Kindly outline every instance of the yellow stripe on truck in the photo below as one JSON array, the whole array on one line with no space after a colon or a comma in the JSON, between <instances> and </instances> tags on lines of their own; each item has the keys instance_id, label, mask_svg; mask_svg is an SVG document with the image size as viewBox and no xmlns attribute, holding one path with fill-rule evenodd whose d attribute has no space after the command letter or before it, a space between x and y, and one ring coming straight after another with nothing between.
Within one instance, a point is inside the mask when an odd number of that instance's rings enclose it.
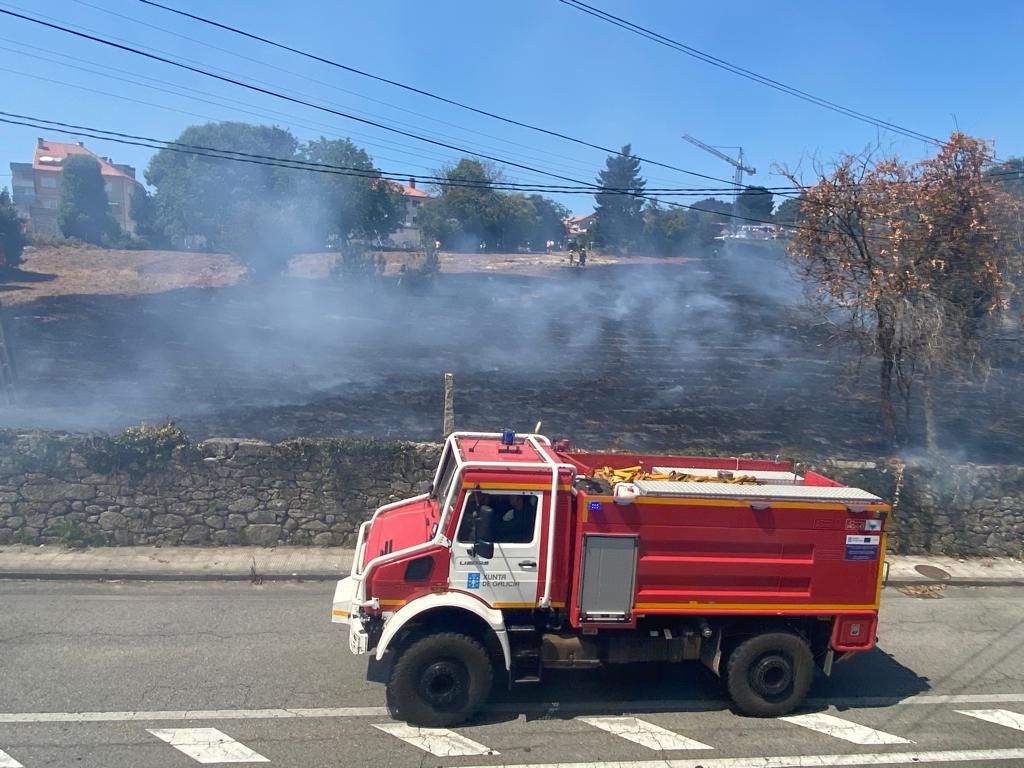
<instances>
[{"instance_id":1,"label":"yellow stripe on truck","mask_svg":"<svg viewBox=\"0 0 1024 768\"><path fill-rule=\"evenodd\" d=\"M685 602L687 603L637 603L634 611L655 610L693 610L702 609L748 611L755 611L765 613L769 613L775 610L792 610L829 612L838 610L849 611L870 611L877 610L878 604L863 605L847 604L778 604L765 603L743 604Z\"/></svg>"}]
</instances>

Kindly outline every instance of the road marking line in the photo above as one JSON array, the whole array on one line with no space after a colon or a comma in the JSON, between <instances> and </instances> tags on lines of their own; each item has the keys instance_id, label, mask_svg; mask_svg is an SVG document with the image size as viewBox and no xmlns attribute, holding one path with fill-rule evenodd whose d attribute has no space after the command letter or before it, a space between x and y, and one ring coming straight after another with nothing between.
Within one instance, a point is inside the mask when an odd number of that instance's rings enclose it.
<instances>
[{"instance_id":1,"label":"road marking line","mask_svg":"<svg viewBox=\"0 0 1024 768\"><path fill-rule=\"evenodd\" d=\"M444 757L474 755L499 755L500 753L450 730L437 728L419 728L401 724L378 724L373 727L411 745L436 756Z\"/></svg>"},{"instance_id":2,"label":"road marking line","mask_svg":"<svg viewBox=\"0 0 1024 768\"><path fill-rule=\"evenodd\" d=\"M269 760L217 729L211 728L184 728L180 729L147 729L149 733L167 743L198 762L206 764L268 762Z\"/></svg>"},{"instance_id":3,"label":"road marking line","mask_svg":"<svg viewBox=\"0 0 1024 768\"><path fill-rule=\"evenodd\" d=\"M0 713L0 724L15 723L78 723L103 722L222 720L317 718L377 717L389 715L386 707L343 707L336 708L255 709L251 710L204 710L87 712Z\"/></svg>"},{"instance_id":4,"label":"road marking line","mask_svg":"<svg viewBox=\"0 0 1024 768\"><path fill-rule=\"evenodd\" d=\"M359 707L222 710L125 711L0 713L0 724L21 723L74 723L107 722L225 720L314 718L387 717L389 713L385 707ZM484 711L497 713L545 711L592 713L597 715L609 712L638 712L660 711L673 712L721 710L729 705L728 700L710 699L567 702L528 702L520 704L503 704L486 707ZM917 694L906 697L815 698L806 701L808 707L834 707L848 709L911 705L1024 703L1024 693L994 693L990 694Z\"/></svg>"},{"instance_id":5,"label":"road marking line","mask_svg":"<svg viewBox=\"0 0 1024 768\"><path fill-rule=\"evenodd\" d=\"M581 721L652 750L700 750L713 749L713 747L637 718L631 717L582 717Z\"/></svg>"},{"instance_id":6,"label":"road marking line","mask_svg":"<svg viewBox=\"0 0 1024 768\"><path fill-rule=\"evenodd\" d=\"M857 744L864 745L904 744L914 743L906 739L823 713L813 713L801 715L783 717L779 719L823 734Z\"/></svg>"},{"instance_id":7,"label":"road marking line","mask_svg":"<svg viewBox=\"0 0 1024 768\"><path fill-rule=\"evenodd\" d=\"M958 713L996 724L1024 731L1024 714L1022 714L1002 709L993 709L989 710L957 710Z\"/></svg>"},{"instance_id":8,"label":"road marking line","mask_svg":"<svg viewBox=\"0 0 1024 768\"><path fill-rule=\"evenodd\" d=\"M24 768L24 766L0 748L0 768Z\"/></svg>"},{"instance_id":9,"label":"road marking line","mask_svg":"<svg viewBox=\"0 0 1024 768\"><path fill-rule=\"evenodd\" d=\"M961 762L1024 761L1024 749L1005 749L932 751L928 752L900 752L880 753L728 758L667 759L644 761L591 762L506 765L501 768L834 768L838 766L872 766ZM481 765L462 768L495 768Z\"/></svg>"}]
</instances>

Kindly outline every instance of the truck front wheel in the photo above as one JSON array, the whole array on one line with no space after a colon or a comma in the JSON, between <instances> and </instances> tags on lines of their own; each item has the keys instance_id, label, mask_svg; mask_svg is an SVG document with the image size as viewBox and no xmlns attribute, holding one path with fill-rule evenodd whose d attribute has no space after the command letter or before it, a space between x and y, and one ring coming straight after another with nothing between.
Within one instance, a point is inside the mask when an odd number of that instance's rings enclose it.
<instances>
[{"instance_id":1,"label":"truck front wheel","mask_svg":"<svg viewBox=\"0 0 1024 768\"><path fill-rule=\"evenodd\" d=\"M407 647L395 663L387 687L387 702L392 715L415 725L430 727L450 727L471 718L487 699L491 689L493 673L491 662L486 650L478 641L468 636L456 633L439 633L420 638Z\"/></svg>"},{"instance_id":2,"label":"truck front wheel","mask_svg":"<svg viewBox=\"0 0 1024 768\"><path fill-rule=\"evenodd\" d=\"M736 707L745 714L757 717L771 717L785 715L801 704L806 696L813 678L814 664L811 652L803 638L788 632L768 632L748 639L735 648L728 660L726 675L727 690Z\"/></svg>"}]
</instances>

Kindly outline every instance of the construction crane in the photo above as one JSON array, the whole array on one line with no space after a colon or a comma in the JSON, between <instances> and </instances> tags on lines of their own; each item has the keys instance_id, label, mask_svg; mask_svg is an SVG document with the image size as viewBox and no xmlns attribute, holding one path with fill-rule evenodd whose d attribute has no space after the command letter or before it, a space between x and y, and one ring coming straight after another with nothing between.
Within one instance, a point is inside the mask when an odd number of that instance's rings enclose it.
<instances>
[{"instance_id":1,"label":"construction crane","mask_svg":"<svg viewBox=\"0 0 1024 768\"><path fill-rule=\"evenodd\" d=\"M743 163L743 148L735 146L721 147L725 149L738 149L738 160L720 151L720 149L705 143L689 135L684 134L681 138L725 161L735 167L735 187L733 200L735 204L739 193L743 188L743 174L755 175L757 170Z\"/></svg>"}]
</instances>

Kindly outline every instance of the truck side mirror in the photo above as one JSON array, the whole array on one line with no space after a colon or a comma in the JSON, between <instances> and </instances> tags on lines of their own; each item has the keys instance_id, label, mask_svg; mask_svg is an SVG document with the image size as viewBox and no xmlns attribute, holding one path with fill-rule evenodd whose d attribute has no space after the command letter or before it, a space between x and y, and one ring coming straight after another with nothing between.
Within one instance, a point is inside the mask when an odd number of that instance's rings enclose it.
<instances>
[{"instance_id":1,"label":"truck side mirror","mask_svg":"<svg viewBox=\"0 0 1024 768\"><path fill-rule=\"evenodd\" d=\"M481 504L475 513L474 542L470 555L490 559L494 556L493 530L494 514L493 508L486 504Z\"/></svg>"}]
</instances>

